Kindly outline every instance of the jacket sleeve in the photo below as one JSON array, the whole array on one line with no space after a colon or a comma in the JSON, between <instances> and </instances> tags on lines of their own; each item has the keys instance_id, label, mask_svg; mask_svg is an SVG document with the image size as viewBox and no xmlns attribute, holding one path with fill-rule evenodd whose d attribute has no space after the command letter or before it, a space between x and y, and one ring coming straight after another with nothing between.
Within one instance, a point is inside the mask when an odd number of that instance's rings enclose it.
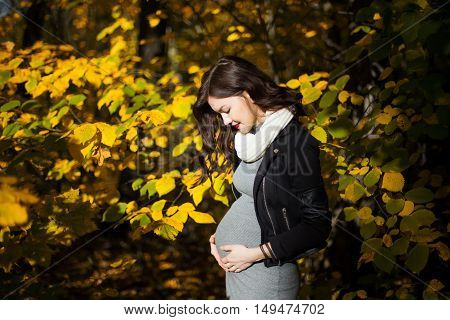
<instances>
[{"instance_id":1,"label":"jacket sleeve","mask_svg":"<svg viewBox=\"0 0 450 320\"><path fill-rule=\"evenodd\" d=\"M297 164L295 176L291 178L291 190L286 190L290 202L287 208L299 208L299 213L301 216L300 222L290 230L269 238L270 243L275 256L275 260L279 260L283 263L301 258L321 249L326 246L326 242L331 230L331 213L328 207L328 200L321 174L320 159L319 141L310 135L306 130L302 132L303 137L296 139L302 143L292 143L295 147L293 152L288 152L289 155L288 162ZM297 157L293 160L291 157Z\"/></svg>"}]
</instances>

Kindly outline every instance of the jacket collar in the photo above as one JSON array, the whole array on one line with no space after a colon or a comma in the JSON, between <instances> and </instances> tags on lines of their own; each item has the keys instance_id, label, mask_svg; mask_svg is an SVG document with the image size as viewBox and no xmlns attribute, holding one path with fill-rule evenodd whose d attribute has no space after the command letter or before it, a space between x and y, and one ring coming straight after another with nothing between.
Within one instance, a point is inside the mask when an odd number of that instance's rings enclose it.
<instances>
[{"instance_id":1,"label":"jacket collar","mask_svg":"<svg viewBox=\"0 0 450 320\"><path fill-rule=\"evenodd\" d=\"M287 143L285 138L288 134L298 122L294 117L279 133L275 139L265 152L263 159L260 165L256 174L254 184L253 191L253 195L255 202L258 188L260 183L261 183L263 178L266 174L270 165L274 159L279 153L284 151L287 147Z\"/></svg>"}]
</instances>

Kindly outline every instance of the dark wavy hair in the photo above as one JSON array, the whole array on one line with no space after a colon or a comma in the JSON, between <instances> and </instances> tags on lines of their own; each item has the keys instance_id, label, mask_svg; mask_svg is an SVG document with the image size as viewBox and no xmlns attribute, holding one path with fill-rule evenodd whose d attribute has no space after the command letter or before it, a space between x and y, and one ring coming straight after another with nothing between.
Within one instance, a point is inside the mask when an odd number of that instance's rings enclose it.
<instances>
[{"instance_id":1,"label":"dark wavy hair","mask_svg":"<svg viewBox=\"0 0 450 320\"><path fill-rule=\"evenodd\" d=\"M232 165L235 159L234 144L234 137L236 133L230 125L225 125L219 113L215 112L208 103L208 97L223 98L234 96L242 96L243 90L247 91L252 100L264 111L271 110L275 111L284 108L289 108L297 121L300 113L299 94L294 90L277 85L271 78L252 63L242 58L230 55L226 55L221 58L202 76L200 88L197 95L197 99L193 106L193 114L198 124L198 128L203 140L203 149L198 156L202 171L202 180L206 177L211 178L212 168L218 168L218 154L223 153L227 163ZM206 158L209 162L209 169L206 163Z\"/></svg>"}]
</instances>

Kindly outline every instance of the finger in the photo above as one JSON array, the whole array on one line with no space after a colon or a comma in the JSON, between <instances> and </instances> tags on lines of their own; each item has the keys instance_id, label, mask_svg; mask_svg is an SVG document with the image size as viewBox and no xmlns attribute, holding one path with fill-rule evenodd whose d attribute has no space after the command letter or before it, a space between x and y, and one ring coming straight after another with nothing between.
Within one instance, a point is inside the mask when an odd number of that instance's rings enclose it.
<instances>
[{"instance_id":1,"label":"finger","mask_svg":"<svg viewBox=\"0 0 450 320\"><path fill-rule=\"evenodd\" d=\"M232 250L232 246L230 245L224 245L219 248L223 251L230 251Z\"/></svg>"}]
</instances>

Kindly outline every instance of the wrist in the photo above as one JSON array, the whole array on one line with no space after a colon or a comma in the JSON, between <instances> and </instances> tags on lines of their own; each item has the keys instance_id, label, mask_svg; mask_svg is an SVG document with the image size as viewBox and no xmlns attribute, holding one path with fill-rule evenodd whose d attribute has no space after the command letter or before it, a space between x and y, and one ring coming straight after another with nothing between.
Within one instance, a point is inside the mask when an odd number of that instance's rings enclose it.
<instances>
[{"instance_id":1,"label":"wrist","mask_svg":"<svg viewBox=\"0 0 450 320\"><path fill-rule=\"evenodd\" d=\"M250 249L252 253L252 260L256 262L265 259L265 257L260 248L261 247L255 247Z\"/></svg>"}]
</instances>

